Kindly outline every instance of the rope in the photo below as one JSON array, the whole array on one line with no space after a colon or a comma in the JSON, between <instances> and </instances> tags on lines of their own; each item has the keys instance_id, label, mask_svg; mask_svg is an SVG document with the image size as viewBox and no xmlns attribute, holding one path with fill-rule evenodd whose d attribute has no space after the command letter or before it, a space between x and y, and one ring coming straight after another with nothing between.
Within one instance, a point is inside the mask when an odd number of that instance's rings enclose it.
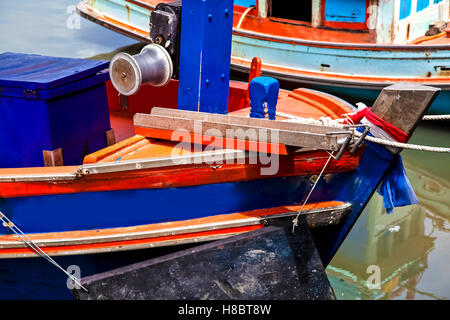
<instances>
[{"instance_id":1,"label":"rope","mask_svg":"<svg viewBox=\"0 0 450 320\"><path fill-rule=\"evenodd\" d=\"M420 151L424 151L442 153L450 153L450 148L438 147L434 147L419 145L398 142L367 136L366 135L365 140L375 143L387 146L413 150ZM358 131L354 133L358 136L362 135Z\"/></svg>"},{"instance_id":2,"label":"rope","mask_svg":"<svg viewBox=\"0 0 450 320\"><path fill-rule=\"evenodd\" d=\"M308 118L304 118L289 114L277 111L275 115L287 118L286 122L293 122L305 124L318 125L327 126L338 127L342 128L345 125L342 123L343 119L333 119L330 117L321 117L318 119Z\"/></svg>"},{"instance_id":3,"label":"rope","mask_svg":"<svg viewBox=\"0 0 450 320\"><path fill-rule=\"evenodd\" d=\"M404 143L377 138L369 136L365 136L365 140L382 145L406 149L419 151L423 151L441 153L450 153L450 148L440 147L435 147L419 145ZM323 117L318 120L310 118L304 118L280 112L276 112L276 115L287 118L286 122L295 122L305 124L320 125L325 126L340 127L344 127L344 124L340 123L343 119L332 119L328 117ZM424 116L423 119L426 120L446 120L450 119L450 115L437 115L435 116ZM354 130L354 134L359 137L362 134Z\"/></svg>"},{"instance_id":4,"label":"rope","mask_svg":"<svg viewBox=\"0 0 450 320\"><path fill-rule=\"evenodd\" d=\"M81 288L88 293L90 292L84 287L81 284L73 275L69 273L48 255L35 243L24 233L5 215L0 211L0 220L2 221L4 226L8 228L13 232L19 237L21 238L23 242L27 245L39 255L48 261L63 272Z\"/></svg>"},{"instance_id":5,"label":"rope","mask_svg":"<svg viewBox=\"0 0 450 320\"><path fill-rule=\"evenodd\" d=\"M450 115L426 115L424 116L423 116L422 120L450 120Z\"/></svg>"}]
</instances>

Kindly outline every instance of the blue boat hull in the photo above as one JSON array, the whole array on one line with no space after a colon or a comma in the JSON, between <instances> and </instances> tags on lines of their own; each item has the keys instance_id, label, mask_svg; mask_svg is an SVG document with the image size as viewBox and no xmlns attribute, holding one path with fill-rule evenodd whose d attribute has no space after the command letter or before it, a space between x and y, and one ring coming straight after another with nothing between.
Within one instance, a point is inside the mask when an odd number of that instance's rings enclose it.
<instances>
[{"instance_id":1,"label":"blue boat hull","mask_svg":"<svg viewBox=\"0 0 450 320\"><path fill-rule=\"evenodd\" d=\"M71 194L4 199L0 200L1 207L24 232L45 232L89 229L136 225L155 222L181 220L192 218L300 203L304 200L311 187L310 176L293 176L250 181L177 188L129 190ZM392 162L379 157L370 147L366 147L358 168L353 172L328 174L326 179L321 179L308 202L316 202L333 200L348 202L352 205L351 211L339 225L332 227L323 227L312 229L324 266L328 264L345 238ZM0 260L0 299L71 299L71 294L66 285L67 277L42 258L9 258ZM80 267L82 277L150 258L153 248L144 250L132 250L120 253L98 253L54 257L65 269L72 264Z\"/></svg>"}]
</instances>

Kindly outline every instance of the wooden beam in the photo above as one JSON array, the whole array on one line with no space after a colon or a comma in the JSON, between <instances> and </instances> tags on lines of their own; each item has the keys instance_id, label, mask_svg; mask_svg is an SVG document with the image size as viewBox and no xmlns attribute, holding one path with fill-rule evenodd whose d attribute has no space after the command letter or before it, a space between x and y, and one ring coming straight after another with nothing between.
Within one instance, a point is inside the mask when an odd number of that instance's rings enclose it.
<instances>
[{"instance_id":1,"label":"wooden beam","mask_svg":"<svg viewBox=\"0 0 450 320\"><path fill-rule=\"evenodd\" d=\"M314 133L301 131L283 130L259 126L238 124L221 122L213 121L206 121L182 118L171 116L163 116L151 114L138 114L134 115L134 126L139 127L178 131L185 131L188 133L192 133L224 138L233 139L255 141L267 143L279 143L291 146L304 147L309 147L334 151L339 150L338 138L343 136L341 135L320 133ZM338 131L334 127L333 130Z\"/></svg>"},{"instance_id":2,"label":"wooden beam","mask_svg":"<svg viewBox=\"0 0 450 320\"><path fill-rule=\"evenodd\" d=\"M409 135L411 135L415 128L426 111L430 107L440 90L439 88L438 88L411 83L398 83L383 89L371 109L371 111L383 119Z\"/></svg>"},{"instance_id":3,"label":"wooden beam","mask_svg":"<svg viewBox=\"0 0 450 320\"><path fill-rule=\"evenodd\" d=\"M217 114L184 110L164 108L154 107L151 111L152 115L166 116L196 120L217 122L230 124L261 127L284 130L295 131L300 131L312 133L321 133L323 134L331 131L333 132L340 131L338 128L326 126L322 126L275 120L251 118L241 116Z\"/></svg>"}]
</instances>

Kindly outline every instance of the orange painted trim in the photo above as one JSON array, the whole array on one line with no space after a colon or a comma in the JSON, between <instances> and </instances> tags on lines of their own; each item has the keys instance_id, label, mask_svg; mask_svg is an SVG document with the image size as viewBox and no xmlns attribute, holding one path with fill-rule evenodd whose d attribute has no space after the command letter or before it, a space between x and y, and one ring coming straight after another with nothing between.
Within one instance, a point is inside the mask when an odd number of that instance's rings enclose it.
<instances>
[{"instance_id":1,"label":"orange painted trim","mask_svg":"<svg viewBox=\"0 0 450 320\"><path fill-rule=\"evenodd\" d=\"M150 142L146 139L144 139L122 149L113 154L110 155L98 161L99 162L110 162L118 160L118 159L131 153L134 151L136 151L145 146L150 145Z\"/></svg>"},{"instance_id":2,"label":"orange painted trim","mask_svg":"<svg viewBox=\"0 0 450 320\"><path fill-rule=\"evenodd\" d=\"M293 205L262 209L243 212L206 217L180 221L167 222L145 225L104 229L59 232L35 234L28 234L31 240L38 242L40 241L55 241L62 240L73 241L94 238L92 243L73 245L51 245L51 243L40 247L47 253L66 252L84 250L93 250L106 248L111 249L133 245L146 244L175 240L190 239L200 237L216 236L249 231L258 229L264 226L260 224L248 226L227 228L205 231L181 233L176 235L167 236L151 237L136 239L101 242L101 237L138 234L147 231L154 231L204 225L223 222L237 221L249 218L260 218L285 213L292 213L297 212L301 209L301 205ZM28 253L33 253L34 251L27 247L8 247L8 242L21 242L20 238L15 235L2 235L0 239L0 255L12 255ZM327 201L323 202L305 204L304 210L306 211L337 207L345 204L344 202L336 201Z\"/></svg>"},{"instance_id":3,"label":"orange painted trim","mask_svg":"<svg viewBox=\"0 0 450 320\"><path fill-rule=\"evenodd\" d=\"M147 2L145 1L139 2L141 1L129 0L125 0L125 1L141 7L146 9L150 9L149 8L150 5L153 9L155 6L149 3L147 4L143 4L142 2ZM160 1L158 2L162 2L164 1Z\"/></svg>"},{"instance_id":4,"label":"orange painted trim","mask_svg":"<svg viewBox=\"0 0 450 320\"><path fill-rule=\"evenodd\" d=\"M262 61L260 57L254 57L251 62L250 66L248 82L247 90L246 95L244 107L250 107L249 87L251 82L254 78L262 76L261 75L261 71Z\"/></svg>"},{"instance_id":5,"label":"orange painted trim","mask_svg":"<svg viewBox=\"0 0 450 320\"><path fill-rule=\"evenodd\" d=\"M336 29L343 29L362 30L368 30L368 28L365 22L339 22L323 20L323 26Z\"/></svg>"},{"instance_id":6,"label":"orange painted trim","mask_svg":"<svg viewBox=\"0 0 450 320\"><path fill-rule=\"evenodd\" d=\"M127 190L149 188L169 188L231 182L237 182L286 176L319 174L329 157L325 151L308 151L279 157L279 169L276 175L266 176L261 174L262 164L242 164L236 163L230 164L224 163L219 166L213 166L206 164L186 165L121 172L115 172L104 174L89 175L77 180L65 181L21 182L0 182L0 197L5 198L88 192ZM353 155L346 151L338 161L331 161L327 167L324 173L347 172L356 170L363 151L360 147Z\"/></svg>"},{"instance_id":7,"label":"orange painted trim","mask_svg":"<svg viewBox=\"0 0 450 320\"><path fill-rule=\"evenodd\" d=\"M183 142L190 145L192 143L213 146L218 148L244 150L258 152L265 152L273 154L287 155L287 150L285 144L277 144L244 140L224 138L217 137L171 130L147 128L135 126L135 132L136 134L152 138Z\"/></svg>"},{"instance_id":8,"label":"orange painted trim","mask_svg":"<svg viewBox=\"0 0 450 320\"><path fill-rule=\"evenodd\" d=\"M410 51L419 50L424 51L420 48L415 49L413 45L409 46L406 45L402 47L397 46L393 45L385 45L366 47L363 45L366 43L340 42L334 42L337 44L328 43L324 41L320 41L320 43L304 43L306 44L299 43L295 40L302 40L309 41L310 39L295 38L289 39L273 38L269 38L264 35L261 31L256 31L249 29L245 30L261 33L261 35L252 35L243 33L238 30L233 30L233 35L237 35L240 36L264 41L273 42L283 43L300 46L311 47L328 48L332 49L353 50L376 51ZM277 36L277 35L268 33L267 36ZM345 45L348 43L353 45L351 46ZM438 46L435 50L439 50ZM446 49L440 49L443 50L448 50Z\"/></svg>"},{"instance_id":9,"label":"orange painted trim","mask_svg":"<svg viewBox=\"0 0 450 320\"><path fill-rule=\"evenodd\" d=\"M144 136L135 135L129 138L107 147L91 154L85 156L83 163L85 164L98 162L108 157L109 156L118 152L121 150L126 150L130 151L129 147L135 146L139 142L146 142L145 144L149 143Z\"/></svg>"},{"instance_id":10,"label":"orange painted trim","mask_svg":"<svg viewBox=\"0 0 450 320\"><path fill-rule=\"evenodd\" d=\"M288 95L305 102L311 105L312 105L318 109L326 115L333 119L336 119L341 118L333 112L328 106L315 100L310 98L303 95L297 94L296 92L292 92Z\"/></svg>"},{"instance_id":11,"label":"orange painted trim","mask_svg":"<svg viewBox=\"0 0 450 320\"><path fill-rule=\"evenodd\" d=\"M338 119L343 117L342 114L353 113L354 111L348 105L337 99L333 96L328 95L323 93L319 91L314 91L302 88L298 88L300 89L295 89L290 93L295 94L295 97L304 97L308 98L313 107L323 108L325 107L327 111L325 113L333 119Z\"/></svg>"},{"instance_id":12,"label":"orange painted trim","mask_svg":"<svg viewBox=\"0 0 450 320\"><path fill-rule=\"evenodd\" d=\"M431 36L423 36L416 39L408 43L413 45L415 44L419 44L428 41L436 39L442 37L446 36L446 32L445 31L438 34Z\"/></svg>"},{"instance_id":13,"label":"orange painted trim","mask_svg":"<svg viewBox=\"0 0 450 320\"><path fill-rule=\"evenodd\" d=\"M448 84L450 80L450 77L441 77L441 76L432 78L428 77L399 78L391 77L381 77L359 76L355 76L336 74L316 72L277 66L262 64L262 70L265 71L278 72L286 74L317 78L317 80L325 79L328 81L340 81L359 82L363 84L369 83L377 85L379 84L384 86L388 83L401 82L415 82L425 84ZM250 64L249 62L239 58L231 57L231 64L240 65L249 68Z\"/></svg>"},{"instance_id":14,"label":"orange painted trim","mask_svg":"<svg viewBox=\"0 0 450 320\"><path fill-rule=\"evenodd\" d=\"M72 251L85 251L92 250L121 248L130 246L157 243L167 241L189 239L205 237L247 232L263 228L263 225L256 225L252 226L248 226L207 231L182 234L178 235L149 238L130 240L116 241L100 243L64 246L46 247L41 248L46 254L55 254L62 251L69 253ZM32 249L28 247L24 248L0 249L0 255L16 255L30 253L35 253Z\"/></svg>"},{"instance_id":15,"label":"orange painted trim","mask_svg":"<svg viewBox=\"0 0 450 320\"><path fill-rule=\"evenodd\" d=\"M235 213L217 215L193 219L168 222L163 222L137 226L90 230L54 232L49 233L27 234L33 241L54 240L63 239L83 239L92 237L118 235L122 234L141 233L147 231L154 231L172 228L179 228L232 221L236 221L249 218L260 217L264 217L284 213L297 212L301 209L302 205L291 205L287 206L283 206L253 210ZM309 203L304 206L304 211L316 210L320 209L338 207L344 205L346 202L336 201L325 201L323 202ZM15 235L0 235L0 245L2 242L21 241L19 237Z\"/></svg>"},{"instance_id":16,"label":"orange painted trim","mask_svg":"<svg viewBox=\"0 0 450 320\"><path fill-rule=\"evenodd\" d=\"M89 7L84 6L84 9L90 12L92 18L93 18L104 23L101 23L106 27L108 27L105 23L110 24L125 30L136 33L142 37L149 38L150 34L149 32L144 31L140 29L134 28L128 25L117 20L104 15L99 15L93 10Z\"/></svg>"}]
</instances>

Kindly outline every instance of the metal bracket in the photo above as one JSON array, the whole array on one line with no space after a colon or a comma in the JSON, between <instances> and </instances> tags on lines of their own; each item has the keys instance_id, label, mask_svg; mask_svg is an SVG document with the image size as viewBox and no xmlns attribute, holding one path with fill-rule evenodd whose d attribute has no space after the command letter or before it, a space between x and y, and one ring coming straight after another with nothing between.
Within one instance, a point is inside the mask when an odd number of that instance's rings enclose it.
<instances>
[{"instance_id":1,"label":"metal bracket","mask_svg":"<svg viewBox=\"0 0 450 320\"><path fill-rule=\"evenodd\" d=\"M342 155L349 144L353 137L353 135L351 134L349 134L341 145L341 146L336 156L332 156L334 160L339 160Z\"/></svg>"},{"instance_id":2,"label":"metal bracket","mask_svg":"<svg viewBox=\"0 0 450 320\"><path fill-rule=\"evenodd\" d=\"M119 93L118 96L119 101L119 105L124 109L122 110L128 110L128 96L124 95L123 95Z\"/></svg>"},{"instance_id":3,"label":"metal bracket","mask_svg":"<svg viewBox=\"0 0 450 320\"><path fill-rule=\"evenodd\" d=\"M365 138L370 131L370 128L368 127L367 126L362 134L355 143L350 150L350 153L354 153L354 151L358 148Z\"/></svg>"},{"instance_id":4,"label":"metal bracket","mask_svg":"<svg viewBox=\"0 0 450 320\"><path fill-rule=\"evenodd\" d=\"M24 89L22 93L24 97L31 98L38 98L39 96L39 90L37 89L33 90L35 89Z\"/></svg>"}]
</instances>

